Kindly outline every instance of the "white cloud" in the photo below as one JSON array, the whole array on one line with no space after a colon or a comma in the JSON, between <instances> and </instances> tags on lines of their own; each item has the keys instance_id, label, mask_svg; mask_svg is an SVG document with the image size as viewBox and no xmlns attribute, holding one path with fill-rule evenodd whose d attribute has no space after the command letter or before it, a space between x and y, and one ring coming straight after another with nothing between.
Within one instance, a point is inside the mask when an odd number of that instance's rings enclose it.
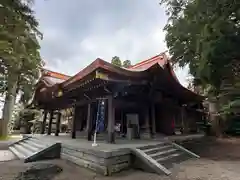
<instances>
[{"instance_id":1,"label":"white cloud","mask_svg":"<svg viewBox=\"0 0 240 180\"><path fill-rule=\"evenodd\" d=\"M47 67L53 70L72 75L78 72L98 57L108 61L114 56L118 56L123 60L128 59L135 63L155 55L167 49L164 40L165 34L163 28L167 19L163 8L158 5L158 0L151 1L145 0L123 0L119 1L115 0L111 1L107 0L97 1L92 0L86 1L72 0L71 4L63 0L51 0L51 2L36 2L35 10L40 23L40 27L44 34L44 39L41 43L42 48L41 53L47 64ZM188 70L178 70L177 75L182 83L186 85L185 78Z\"/></svg>"},{"instance_id":2,"label":"white cloud","mask_svg":"<svg viewBox=\"0 0 240 180\"><path fill-rule=\"evenodd\" d=\"M177 68L175 71L177 77L181 84L185 87L187 87L189 83L188 81L189 77L189 69L187 65L186 67L182 68Z\"/></svg>"},{"instance_id":3,"label":"white cloud","mask_svg":"<svg viewBox=\"0 0 240 180\"><path fill-rule=\"evenodd\" d=\"M108 61L114 56L118 56L123 60L128 59L135 63L148 58L166 50L166 45L164 41L164 35L163 28L167 19L163 8L158 5L159 0L103 0L99 1L93 0L71 0L71 3L65 0L57 0L43 1L35 1L34 9L36 12L36 18L39 20L41 33L42 31L45 37L41 43L41 54L46 63L46 67L52 70L61 72L66 74L73 75L85 67L98 57ZM184 86L187 86L188 67L181 69L177 69L176 73L179 80Z\"/></svg>"}]
</instances>

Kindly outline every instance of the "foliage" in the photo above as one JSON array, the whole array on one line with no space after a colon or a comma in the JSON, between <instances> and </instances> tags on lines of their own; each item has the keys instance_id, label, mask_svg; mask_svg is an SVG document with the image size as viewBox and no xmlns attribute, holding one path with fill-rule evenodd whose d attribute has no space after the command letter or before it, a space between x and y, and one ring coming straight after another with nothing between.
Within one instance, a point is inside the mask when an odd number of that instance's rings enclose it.
<instances>
[{"instance_id":1,"label":"foliage","mask_svg":"<svg viewBox=\"0 0 240 180\"><path fill-rule=\"evenodd\" d=\"M114 56L111 61L111 63L117 66L121 67L122 65L122 63L119 57L118 56Z\"/></svg>"},{"instance_id":2,"label":"foliage","mask_svg":"<svg viewBox=\"0 0 240 180\"><path fill-rule=\"evenodd\" d=\"M8 122L8 130L10 135L11 133L15 128L16 130L15 126L16 128L16 124L18 124L19 116L21 112L23 109L23 105L19 103L17 103L14 108L11 121ZM19 129L18 127L17 129Z\"/></svg>"},{"instance_id":3,"label":"foliage","mask_svg":"<svg viewBox=\"0 0 240 180\"><path fill-rule=\"evenodd\" d=\"M9 1L7 0L3 0L0 4L0 16L3 17L0 21L0 53L1 69L0 73L1 79L1 90L7 91L9 86L10 75L17 76L18 84L18 90L22 90L24 95L25 91L25 87L29 92L29 87L34 83L39 74L39 70L38 70L41 65L41 59L39 51L40 47L38 43L37 37L42 37L41 33L37 29L38 24L29 5L20 0Z\"/></svg>"},{"instance_id":4,"label":"foliage","mask_svg":"<svg viewBox=\"0 0 240 180\"><path fill-rule=\"evenodd\" d=\"M129 68L131 65L131 61L130 60L127 60L123 61L123 67L125 68Z\"/></svg>"},{"instance_id":5,"label":"foliage","mask_svg":"<svg viewBox=\"0 0 240 180\"><path fill-rule=\"evenodd\" d=\"M40 47L38 43L38 38L42 38L41 33L37 30L38 23L34 17L33 12L30 6L29 1L15 0L2 0L0 3L0 60L1 63L0 70L1 83L0 84L1 93L5 95L5 100L3 117L5 121L10 121L17 92L21 91L24 96L22 99L25 103L30 96L32 89L32 87L39 75L39 69L41 66L41 59L39 51Z\"/></svg>"},{"instance_id":6,"label":"foliage","mask_svg":"<svg viewBox=\"0 0 240 180\"><path fill-rule=\"evenodd\" d=\"M111 64L113 64L117 66L127 68L131 66L131 61L130 60L126 60L122 62L118 56L114 56L111 61Z\"/></svg>"},{"instance_id":7,"label":"foliage","mask_svg":"<svg viewBox=\"0 0 240 180\"><path fill-rule=\"evenodd\" d=\"M222 103L223 105L220 110L222 110L219 112L223 115L231 116L234 115L240 115L240 81L238 82L232 86L228 88L225 85L225 89L221 91L223 91L223 93L221 95L222 98L220 98L226 101Z\"/></svg>"},{"instance_id":8,"label":"foliage","mask_svg":"<svg viewBox=\"0 0 240 180\"><path fill-rule=\"evenodd\" d=\"M0 141L6 141L11 139L11 137L10 136L6 136L4 137L0 137Z\"/></svg>"},{"instance_id":9,"label":"foliage","mask_svg":"<svg viewBox=\"0 0 240 180\"><path fill-rule=\"evenodd\" d=\"M36 109L32 109L24 108L26 109L22 109L19 113L18 118L15 124L16 129L17 128L24 127L29 131L30 131L30 128L34 122L36 122L40 119L42 114L40 110Z\"/></svg>"},{"instance_id":10,"label":"foliage","mask_svg":"<svg viewBox=\"0 0 240 180\"><path fill-rule=\"evenodd\" d=\"M238 46L240 43L240 2L235 0L163 0L160 2L167 7L167 13L169 17L167 25L165 26L166 34L166 42L173 61L181 66L189 65L190 73L198 84L206 91L206 89L209 96L223 97L222 93L226 93L223 90L226 85L229 86L228 92L230 95L232 91L236 91L237 85L240 79L239 77L240 67L240 52ZM224 95L224 100L220 100L222 108L226 110L226 107L232 107L238 100L229 96ZM238 91L237 97L240 97L240 91Z\"/></svg>"},{"instance_id":11,"label":"foliage","mask_svg":"<svg viewBox=\"0 0 240 180\"><path fill-rule=\"evenodd\" d=\"M7 82L6 83L6 78L3 74L3 73L0 72L0 95L3 95L6 90ZM1 67L3 65L1 64L0 64Z\"/></svg>"}]
</instances>

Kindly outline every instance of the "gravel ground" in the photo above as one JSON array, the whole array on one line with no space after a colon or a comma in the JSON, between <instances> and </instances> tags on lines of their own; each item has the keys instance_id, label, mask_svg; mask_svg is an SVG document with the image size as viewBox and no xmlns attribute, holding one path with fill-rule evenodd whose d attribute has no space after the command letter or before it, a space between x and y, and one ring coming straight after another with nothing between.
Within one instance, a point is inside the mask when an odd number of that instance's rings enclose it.
<instances>
[{"instance_id":1,"label":"gravel ground","mask_svg":"<svg viewBox=\"0 0 240 180\"><path fill-rule=\"evenodd\" d=\"M129 180L137 180L141 179L148 180L212 180L239 180L240 178L239 172L240 166L240 139L230 138L232 139L222 139L217 141L210 139L204 141L192 143L187 143L185 146L196 151L202 158L194 160L189 160L175 166L172 170L173 174L170 176L161 176L154 174L135 170L125 171L117 174L111 177L105 177L83 168L78 167L69 162L62 160L40 161L42 162L24 164L20 161L16 160L5 162L0 162L0 180L31 180L27 179L19 178L19 174L26 171L30 167L37 164L50 163L62 168L62 172L57 173L49 179L45 178L40 179L36 177L33 179L40 180L75 180L79 179L84 180L118 180L122 179Z\"/></svg>"}]
</instances>

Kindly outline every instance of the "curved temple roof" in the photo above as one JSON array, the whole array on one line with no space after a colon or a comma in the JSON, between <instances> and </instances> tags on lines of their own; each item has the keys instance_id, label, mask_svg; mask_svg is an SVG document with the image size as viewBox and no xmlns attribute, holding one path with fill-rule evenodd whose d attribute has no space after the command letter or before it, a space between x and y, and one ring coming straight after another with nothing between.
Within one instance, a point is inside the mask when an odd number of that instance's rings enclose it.
<instances>
[{"instance_id":1,"label":"curved temple roof","mask_svg":"<svg viewBox=\"0 0 240 180\"><path fill-rule=\"evenodd\" d=\"M42 76L39 81L39 82L41 81L45 83L48 87L51 86L56 85L54 84L59 84L65 81L71 77L71 76L66 75L61 73L56 72L45 69L42 69Z\"/></svg>"},{"instance_id":2,"label":"curved temple roof","mask_svg":"<svg viewBox=\"0 0 240 180\"><path fill-rule=\"evenodd\" d=\"M155 64L157 63L162 67L168 63L168 59L165 54L166 53L162 53L158 55L146 60L144 60L128 68L130 70L134 71L138 71L145 70L149 68Z\"/></svg>"},{"instance_id":3,"label":"curved temple roof","mask_svg":"<svg viewBox=\"0 0 240 180\"><path fill-rule=\"evenodd\" d=\"M82 78L90 73L100 67L104 69L115 71L122 71L126 73L134 74L134 72L140 72L148 70L151 67L157 64L164 68L165 65L169 63L168 59L165 53L161 53L161 54L155 56L149 59L140 62L128 68L121 68L113 65L101 59L97 59L88 66L79 72L75 75L71 77L72 76L65 75L61 73L56 72L45 69L42 70L42 77L41 77L39 82L41 81L45 83L48 87L57 84L62 84L64 87L78 80L82 79ZM172 69L172 74L177 81L176 75Z\"/></svg>"},{"instance_id":4,"label":"curved temple roof","mask_svg":"<svg viewBox=\"0 0 240 180\"><path fill-rule=\"evenodd\" d=\"M42 76L39 81L37 86L41 86L39 93L40 92L45 91L52 92L56 91L60 87L64 89L71 89L70 86L80 81L85 79L88 75L100 69L106 71L110 73L114 73L124 77L134 78L135 77L139 78L148 76L150 74L147 72L155 67L161 68L158 70L167 68L168 66L169 70L168 80L172 84L172 88L174 88L176 92L179 91L182 93L176 93L180 96L185 96L185 94L189 94L191 98L195 99L194 97L198 95L187 89L181 85L176 76L171 65L170 64L169 59L165 53L162 53L158 55L146 60L140 62L128 68L122 68L114 65L103 60L98 58L85 68L72 77L67 75L52 71L44 69L42 71Z\"/></svg>"}]
</instances>

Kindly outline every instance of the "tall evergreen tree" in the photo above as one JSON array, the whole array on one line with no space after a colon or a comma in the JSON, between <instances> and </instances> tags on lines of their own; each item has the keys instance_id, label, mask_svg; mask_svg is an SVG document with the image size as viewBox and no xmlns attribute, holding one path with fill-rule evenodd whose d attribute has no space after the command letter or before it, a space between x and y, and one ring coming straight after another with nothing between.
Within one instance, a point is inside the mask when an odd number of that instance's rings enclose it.
<instances>
[{"instance_id":1,"label":"tall evergreen tree","mask_svg":"<svg viewBox=\"0 0 240 180\"><path fill-rule=\"evenodd\" d=\"M167 25L165 26L166 34L166 42L173 61L181 66L189 65L191 75L197 80L198 84L208 91L208 96L218 101L221 107L225 107L231 100L229 96L227 101L219 100L223 93L223 89L227 86L232 87L228 91L235 91L239 82L239 70L240 52L238 46L240 43L240 2L235 0L161 0L161 3L167 7L167 13L169 17ZM240 97L240 91L237 96ZM220 108L216 111L220 112Z\"/></svg>"},{"instance_id":2,"label":"tall evergreen tree","mask_svg":"<svg viewBox=\"0 0 240 180\"><path fill-rule=\"evenodd\" d=\"M43 38L41 34L37 29L38 23L34 17L29 3L21 0L2 0L0 3L0 58L1 65L0 67L1 87L1 93L5 95L5 98L3 112L3 121L2 130L0 136L7 136L8 133L7 128L8 122L11 121L13 109L16 97L17 92L20 90L24 92L28 89L27 86L32 86L39 73L38 69L41 67L41 59L39 51L40 47L38 43L37 37Z\"/></svg>"}]
</instances>

